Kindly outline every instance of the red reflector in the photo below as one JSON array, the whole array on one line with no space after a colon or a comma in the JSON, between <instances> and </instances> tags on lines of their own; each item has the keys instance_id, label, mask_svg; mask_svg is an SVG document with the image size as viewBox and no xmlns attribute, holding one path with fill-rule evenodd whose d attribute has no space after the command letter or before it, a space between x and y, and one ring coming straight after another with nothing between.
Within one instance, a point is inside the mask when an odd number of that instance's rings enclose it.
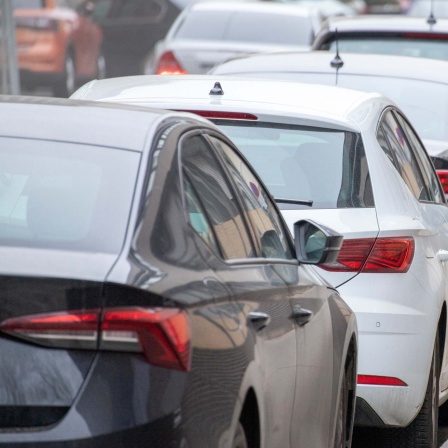
<instances>
[{"instance_id":1,"label":"red reflector","mask_svg":"<svg viewBox=\"0 0 448 448\"><path fill-rule=\"evenodd\" d=\"M187 371L190 366L190 335L188 317L179 309L158 308L150 309L136 308L134 309L127 309L105 310L102 325L102 337L100 348L105 349L113 349L126 342L134 343L138 341L147 361L151 364L173 369Z\"/></svg>"},{"instance_id":2,"label":"red reflector","mask_svg":"<svg viewBox=\"0 0 448 448\"><path fill-rule=\"evenodd\" d=\"M156 74L160 75L164 75L168 74L173 75L184 75L188 72L184 70L180 64L176 59L172 51L168 51L163 53L158 61L156 69Z\"/></svg>"},{"instance_id":3,"label":"red reflector","mask_svg":"<svg viewBox=\"0 0 448 448\"><path fill-rule=\"evenodd\" d=\"M443 189L445 194L448 194L448 170L436 170L436 172L439 178Z\"/></svg>"},{"instance_id":4,"label":"red reflector","mask_svg":"<svg viewBox=\"0 0 448 448\"><path fill-rule=\"evenodd\" d=\"M180 112L188 112L196 114L205 118L212 119L225 119L246 120L258 120L258 117L252 114L248 113L233 112L215 111L191 110L177 110Z\"/></svg>"},{"instance_id":5,"label":"red reflector","mask_svg":"<svg viewBox=\"0 0 448 448\"><path fill-rule=\"evenodd\" d=\"M379 376L369 375L358 375L357 380L357 384L371 385L392 386L408 386L406 383L399 379L394 377Z\"/></svg>"},{"instance_id":6,"label":"red reflector","mask_svg":"<svg viewBox=\"0 0 448 448\"><path fill-rule=\"evenodd\" d=\"M335 264L321 265L320 267L328 271L343 272L384 273L404 273L408 271L413 259L415 243L412 237L392 237L390 238L372 238L344 240L343 244Z\"/></svg>"}]
</instances>

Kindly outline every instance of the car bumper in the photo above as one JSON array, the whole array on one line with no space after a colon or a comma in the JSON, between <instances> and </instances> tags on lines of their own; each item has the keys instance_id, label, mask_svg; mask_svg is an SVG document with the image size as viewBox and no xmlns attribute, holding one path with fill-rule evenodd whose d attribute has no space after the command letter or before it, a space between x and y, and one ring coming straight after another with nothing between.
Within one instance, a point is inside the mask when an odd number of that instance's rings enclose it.
<instances>
[{"instance_id":1,"label":"car bumper","mask_svg":"<svg viewBox=\"0 0 448 448\"><path fill-rule=\"evenodd\" d=\"M410 272L406 274L380 274L381 278L374 279L375 274L361 274L337 289L356 314L359 334L359 347L358 374L397 378L405 382L408 386L386 386L357 384L357 413L355 419L355 424L373 426L407 426L416 416L423 402L427 384L439 313L439 307L434 298L435 294L430 295ZM366 285L372 284L372 280L376 281L374 287L366 289Z\"/></svg>"}]
</instances>

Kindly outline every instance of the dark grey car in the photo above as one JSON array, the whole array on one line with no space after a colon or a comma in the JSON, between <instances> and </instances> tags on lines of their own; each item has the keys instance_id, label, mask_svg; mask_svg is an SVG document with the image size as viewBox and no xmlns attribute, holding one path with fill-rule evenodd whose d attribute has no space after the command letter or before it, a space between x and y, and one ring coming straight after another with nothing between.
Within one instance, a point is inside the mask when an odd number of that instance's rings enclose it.
<instances>
[{"instance_id":1,"label":"dark grey car","mask_svg":"<svg viewBox=\"0 0 448 448\"><path fill-rule=\"evenodd\" d=\"M310 264L328 263L336 258L343 238L325 227L304 220L296 224L296 247L268 191L232 143L214 125L188 114L72 100L3 98L0 103L0 294L0 446L7 448L224 447L309 447L308 440L321 440L321 448L350 446L357 361L357 333L355 316L337 292L320 278ZM303 427L302 440L290 440L290 426ZM323 421L310 420L316 409L325 410Z\"/></svg>"}]
</instances>

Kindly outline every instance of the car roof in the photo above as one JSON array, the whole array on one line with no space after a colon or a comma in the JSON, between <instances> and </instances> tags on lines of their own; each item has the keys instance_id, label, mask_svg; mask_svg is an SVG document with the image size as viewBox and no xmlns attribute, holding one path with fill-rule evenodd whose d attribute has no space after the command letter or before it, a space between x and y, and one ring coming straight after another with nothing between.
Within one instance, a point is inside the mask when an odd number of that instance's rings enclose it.
<instances>
[{"instance_id":1,"label":"car roof","mask_svg":"<svg viewBox=\"0 0 448 448\"><path fill-rule=\"evenodd\" d=\"M252 78L246 77L241 78L221 75L187 75L183 76L169 75L148 75L106 79L99 81L92 81L76 92L72 97L80 99L97 100L144 105L157 104L158 107L170 107L200 110L225 110L226 106L230 110L257 114L285 115L323 122L339 124L351 129L358 129L354 115L355 111L375 99L391 104L390 100L378 94L330 86L299 83L295 81ZM220 82L224 95L209 95L216 82Z\"/></svg>"},{"instance_id":2,"label":"car roof","mask_svg":"<svg viewBox=\"0 0 448 448\"><path fill-rule=\"evenodd\" d=\"M327 31L333 32L337 29L340 33L357 31L361 32L366 31L389 32L398 31L402 32L406 31L413 32L448 32L448 19L437 19L437 22L432 26L427 23L427 19L423 17L414 17L403 15L370 15L344 16L330 17L322 24L322 32Z\"/></svg>"},{"instance_id":3,"label":"car roof","mask_svg":"<svg viewBox=\"0 0 448 448\"><path fill-rule=\"evenodd\" d=\"M14 96L0 95L0 136L61 141L113 147L137 151L143 151L151 126L165 117L182 115L188 118L187 114L174 113L171 111L159 110L128 105L116 105L109 103L92 102L69 99L26 96ZM192 115L191 118L199 118Z\"/></svg>"},{"instance_id":4,"label":"car roof","mask_svg":"<svg viewBox=\"0 0 448 448\"><path fill-rule=\"evenodd\" d=\"M211 11L254 12L261 12L269 14L273 14L274 13L301 16L306 17L318 13L318 9L316 8L302 5L279 3L274 3L254 1L255 2L229 1L199 1L192 4L185 10L189 12L194 11Z\"/></svg>"},{"instance_id":5,"label":"car roof","mask_svg":"<svg viewBox=\"0 0 448 448\"><path fill-rule=\"evenodd\" d=\"M350 74L376 76L396 77L409 79L430 81L448 84L448 61L441 60L392 55L355 53L339 53L344 65L338 70L338 74ZM212 74L226 74L239 75L259 72L286 73L332 73L336 75L336 70L330 65L335 56L335 52L325 51L311 51L309 52L289 52L265 54L249 55L231 60L216 67L212 70Z\"/></svg>"}]
</instances>

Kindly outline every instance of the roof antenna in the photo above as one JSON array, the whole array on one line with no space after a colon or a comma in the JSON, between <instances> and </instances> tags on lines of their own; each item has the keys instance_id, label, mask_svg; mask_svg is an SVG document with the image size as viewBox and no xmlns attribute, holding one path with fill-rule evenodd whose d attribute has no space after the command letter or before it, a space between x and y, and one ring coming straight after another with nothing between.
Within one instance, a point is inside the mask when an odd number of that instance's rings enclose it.
<instances>
[{"instance_id":1,"label":"roof antenna","mask_svg":"<svg viewBox=\"0 0 448 448\"><path fill-rule=\"evenodd\" d=\"M339 54L338 43L338 36L337 27L335 30L336 56L332 59L330 63L331 67L335 68L336 70L336 86L338 83L338 72L340 68L344 65L344 63Z\"/></svg>"},{"instance_id":2,"label":"roof antenna","mask_svg":"<svg viewBox=\"0 0 448 448\"><path fill-rule=\"evenodd\" d=\"M221 86L220 82L215 82L214 87L210 90L209 95L224 95L224 92Z\"/></svg>"},{"instance_id":3,"label":"roof antenna","mask_svg":"<svg viewBox=\"0 0 448 448\"><path fill-rule=\"evenodd\" d=\"M434 0L431 0L431 8L429 17L427 19L427 23L431 26L435 25L437 22L437 21L434 15Z\"/></svg>"}]
</instances>

